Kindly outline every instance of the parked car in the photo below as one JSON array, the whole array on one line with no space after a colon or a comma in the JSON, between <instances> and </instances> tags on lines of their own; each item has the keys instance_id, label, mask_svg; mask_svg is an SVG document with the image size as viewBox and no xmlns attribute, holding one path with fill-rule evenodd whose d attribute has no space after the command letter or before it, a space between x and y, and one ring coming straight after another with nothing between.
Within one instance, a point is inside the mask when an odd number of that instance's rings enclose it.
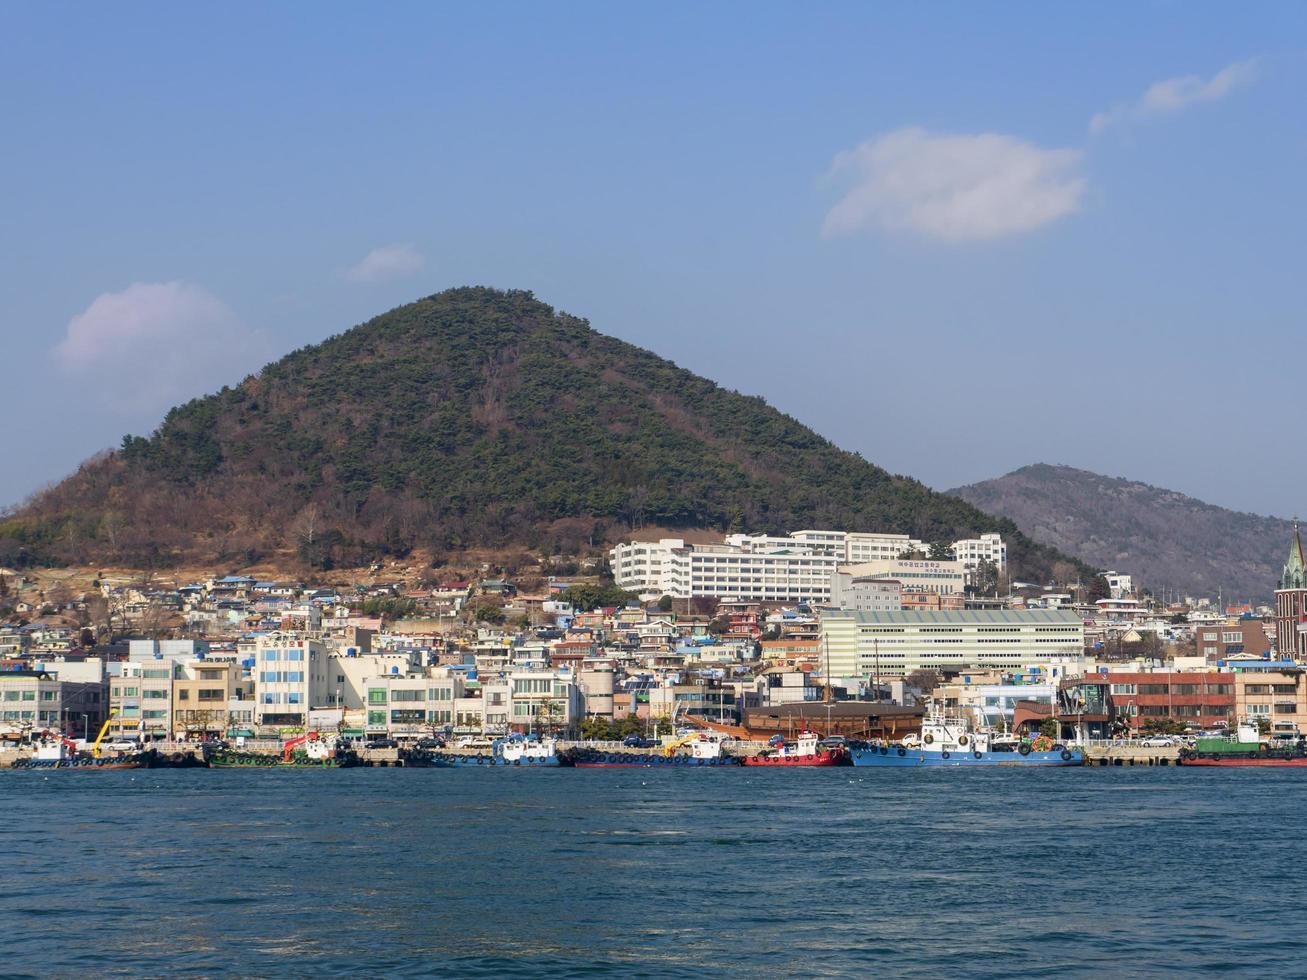
<instances>
[{"instance_id":1,"label":"parked car","mask_svg":"<svg viewBox=\"0 0 1307 980\"><path fill-rule=\"evenodd\" d=\"M1173 737L1164 735L1156 735L1145 739L1140 743L1144 747L1174 747L1178 742Z\"/></svg>"},{"instance_id":2,"label":"parked car","mask_svg":"<svg viewBox=\"0 0 1307 980\"><path fill-rule=\"evenodd\" d=\"M650 748L655 747L661 744L658 740L646 738L636 735L632 735L625 738L622 744L627 747L646 748Z\"/></svg>"}]
</instances>

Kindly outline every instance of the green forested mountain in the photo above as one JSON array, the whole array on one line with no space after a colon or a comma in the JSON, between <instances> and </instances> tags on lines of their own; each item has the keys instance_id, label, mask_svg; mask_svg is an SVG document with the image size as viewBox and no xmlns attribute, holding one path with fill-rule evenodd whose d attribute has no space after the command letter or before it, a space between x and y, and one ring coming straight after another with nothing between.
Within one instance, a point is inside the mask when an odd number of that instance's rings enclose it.
<instances>
[{"instance_id":1,"label":"green forested mountain","mask_svg":"<svg viewBox=\"0 0 1307 980\"><path fill-rule=\"evenodd\" d=\"M781 532L810 526L907 532L930 541L997 529L1012 539L1011 555L1027 575L1044 573L1060 555L1021 538L1014 525L849 454L758 398L732 392L642 349L596 332L583 320L555 311L526 292L459 287L403 306L316 345L297 350L237 385L173 409L150 437L127 436L118 450L98 457L0 522L0 564L253 559L289 548L344 563L426 547L434 551L513 544L564 551L645 526Z\"/></svg>"}]
</instances>

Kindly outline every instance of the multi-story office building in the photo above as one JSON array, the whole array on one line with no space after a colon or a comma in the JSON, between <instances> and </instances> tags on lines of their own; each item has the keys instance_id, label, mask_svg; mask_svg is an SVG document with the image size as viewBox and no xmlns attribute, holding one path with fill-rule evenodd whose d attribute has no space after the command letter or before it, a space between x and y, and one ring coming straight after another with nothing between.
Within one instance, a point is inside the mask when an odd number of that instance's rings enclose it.
<instances>
[{"instance_id":1,"label":"multi-story office building","mask_svg":"<svg viewBox=\"0 0 1307 980\"><path fill-rule=\"evenodd\" d=\"M902 677L922 668L953 674L969 669L1011 670L1083 653L1083 623L1075 613L1057 610L986 610L863 612L848 610L824 610L820 615L822 639L833 677Z\"/></svg>"},{"instance_id":2,"label":"multi-story office building","mask_svg":"<svg viewBox=\"0 0 1307 980\"><path fill-rule=\"evenodd\" d=\"M260 638L256 652L256 661L252 669L256 694L255 723L262 726L298 727L307 724L308 711L312 706L325 704L329 686L326 648L322 641L291 634L274 633Z\"/></svg>"}]
</instances>

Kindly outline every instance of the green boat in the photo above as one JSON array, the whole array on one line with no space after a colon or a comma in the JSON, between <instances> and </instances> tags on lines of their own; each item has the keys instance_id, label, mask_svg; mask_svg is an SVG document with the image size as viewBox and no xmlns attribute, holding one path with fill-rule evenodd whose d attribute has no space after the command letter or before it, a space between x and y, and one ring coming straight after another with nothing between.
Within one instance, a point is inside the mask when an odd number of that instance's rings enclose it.
<instances>
[{"instance_id":1,"label":"green boat","mask_svg":"<svg viewBox=\"0 0 1307 980\"><path fill-rule=\"evenodd\" d=\"M208 757L209 767L216 768L337 768L360 766L362 762L354 751L342 747L338 739L332 736L321 736L316 731L285 742L280 756L226 748L213 751Z\"/></svg>"}]
</instances>

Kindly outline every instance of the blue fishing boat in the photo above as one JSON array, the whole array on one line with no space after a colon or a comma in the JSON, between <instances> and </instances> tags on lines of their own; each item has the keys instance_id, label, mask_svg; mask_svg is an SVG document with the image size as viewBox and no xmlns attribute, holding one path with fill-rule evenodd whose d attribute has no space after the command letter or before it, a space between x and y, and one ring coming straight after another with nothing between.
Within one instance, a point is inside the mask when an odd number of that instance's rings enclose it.
<instances>
[{"instance_id":1,"label":"blue fishing boat","mask_svg":"<svg viewBox=\"0 0 1307 980\"><path fill-rule=\"evenodd\" d=\"M974 730L962 719L933 714L923 722L921 735L899 743L879 742L851 743L849 748L852 764L861 767L1025 767L1076 766L1084 764L1083 752L1046 739L1024 740L1000 733Z\"/></svg>"}]
</instances>

